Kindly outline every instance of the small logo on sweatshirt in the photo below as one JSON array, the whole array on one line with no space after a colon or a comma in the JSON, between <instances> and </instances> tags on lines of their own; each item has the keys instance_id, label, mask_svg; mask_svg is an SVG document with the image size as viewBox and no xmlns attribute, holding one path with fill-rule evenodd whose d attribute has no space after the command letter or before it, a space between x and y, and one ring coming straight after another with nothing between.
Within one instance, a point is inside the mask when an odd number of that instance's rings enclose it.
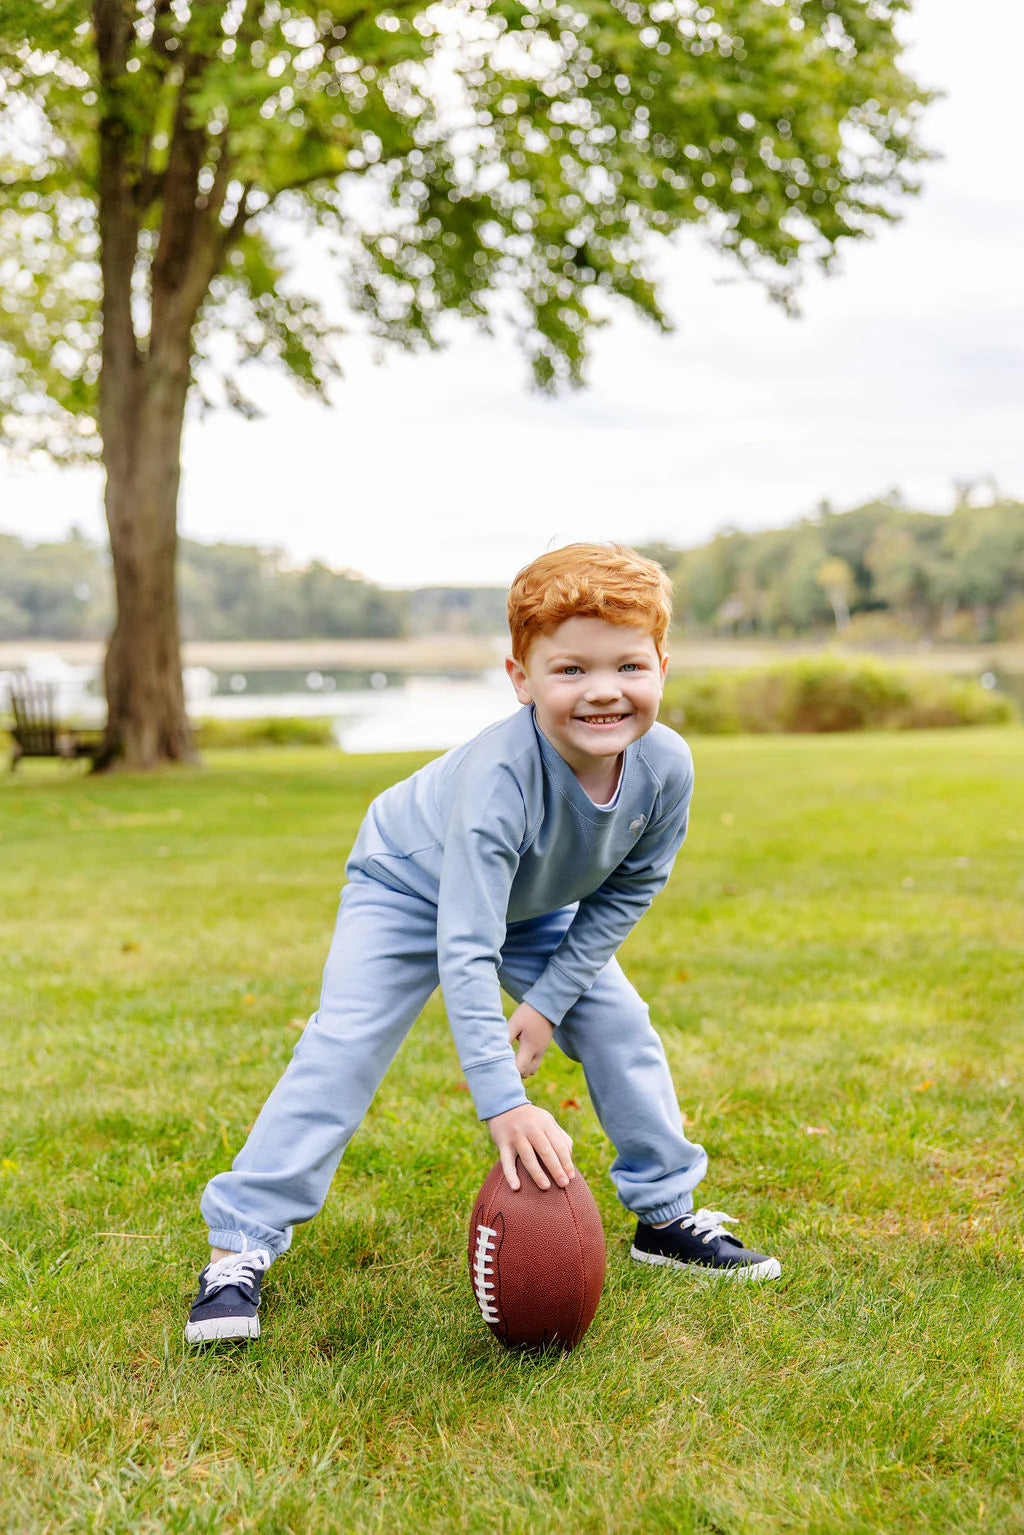
<instances>
[{"instance_id":1,"label":"small logo on sweatshirt","mask_svg":"<svg viewBox=\"0 0 1024 1535\"><path fill-rule=\"evenodd\" d=\"M639 816L630 822L629 829L632 834L637 835L643 828L647 818L643 816Z\"/></svg>"}]
</instances>

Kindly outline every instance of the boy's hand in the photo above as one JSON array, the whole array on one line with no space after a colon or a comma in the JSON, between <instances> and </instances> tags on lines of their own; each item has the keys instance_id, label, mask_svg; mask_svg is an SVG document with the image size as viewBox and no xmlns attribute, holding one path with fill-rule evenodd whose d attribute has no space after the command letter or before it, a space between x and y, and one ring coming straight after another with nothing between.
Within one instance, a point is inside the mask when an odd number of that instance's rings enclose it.
<instances>
[{"instance_id":1,"label":"boy's hand","mask_svg":"<svg viewBox=\"0 0 1024 1535\"><path fill-rule=\"evenodd\" d=\"M524 1002L517 1006L508 1021L509 1043L518 1043L516 1065L521 1077L525 1079L536 1071L553 1036L554 1025L529 1004Z\"/></svg>"},{"instance_id":2,"label":"boy's hand","mask_svg":"<svg viewBox=\"0 0 1024 1535\"><path fill-rule=\"evenodd\" d=\"M550 1186L549 1173L559 1187L566 1187L575 1174L571 1156L572 1140L548 1111L531 1104L523 1104L487 1120L488 1127L499 1152L505 1178L513 1190L518 1190L521 1185L514 1166L516 1155L537 1186L544 1189Z\"/></svg>"}]
</instances>

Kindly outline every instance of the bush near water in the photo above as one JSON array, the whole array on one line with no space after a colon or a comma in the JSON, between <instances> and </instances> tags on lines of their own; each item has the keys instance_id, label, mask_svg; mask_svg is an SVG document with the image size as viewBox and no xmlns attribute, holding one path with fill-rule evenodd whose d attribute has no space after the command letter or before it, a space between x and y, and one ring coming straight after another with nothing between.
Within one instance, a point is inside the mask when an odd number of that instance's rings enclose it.
<instances>
[{"instance_id":1,"label":"bush near water","mask_svg":"<svg viewBox=\"0 0 1024 1535\"><path fill-rule=\"evenodd\" d=\"M199 719L192 723L199 750L244 749L271 746L281 747L328 746L337 745L331 718L282 716L245 719Z\"/></svg>"},{"instance_id":2,"label":"bush near water","mask_svg":"<svg viewBox=\"0 0 1024 1535\"><path fill-rule=\"evenodd\" d=\"M331 719L318 717L264 717L248 719L200 719L192 722L199 750L240 750L270 747L332 746L337 744ZM13 744L10 730L11 720L0 721L0 752L8 752Z\"/></svg>"},{"instance_id":3,"label":"bush near water","mask_svg":"<svg viewBox=\"0 0 1024 1535\"><path fill-rule=\"evenodd\" d=\"M660 714L661 720L683 733L699 735L821 733L876 729L901 730L1011 723L1019 717L1013 701L1002 693L985 689L978 683L944 675L898 669L870 659L851 660L825 655L753 669L669 675Z\"/></svg>"}]
</instances>

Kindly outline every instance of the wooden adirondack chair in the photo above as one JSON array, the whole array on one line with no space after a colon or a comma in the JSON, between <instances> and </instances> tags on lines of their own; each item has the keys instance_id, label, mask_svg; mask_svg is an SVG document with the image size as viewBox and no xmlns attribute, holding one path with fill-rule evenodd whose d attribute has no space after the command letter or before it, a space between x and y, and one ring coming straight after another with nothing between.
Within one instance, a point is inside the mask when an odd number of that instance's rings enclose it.
<instances>
[{"instance_id":1,"label":"wooden adirondack chair","mask_svg":"<svg viewBox=\"0 0 1024 1535\"><path fill-rule=\"evenodd\" d=\"M101 749L102 731L86 730L60 724L57 710L57 688L55 683L34 681L26 674L17 674L9 684L10 709L13 716L11 770L15 770L22 757L51 757L72 760L84 757L95 758Z\"/></svg>"}]
</instances>

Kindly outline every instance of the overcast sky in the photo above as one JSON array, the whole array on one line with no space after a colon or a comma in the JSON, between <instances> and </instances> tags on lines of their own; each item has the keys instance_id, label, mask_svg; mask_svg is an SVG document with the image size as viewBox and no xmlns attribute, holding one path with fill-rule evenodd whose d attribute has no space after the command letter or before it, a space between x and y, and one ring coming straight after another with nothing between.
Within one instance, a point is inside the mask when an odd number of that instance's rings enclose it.
<instances>
[{"instance_id":1,"label":"overcast sky","mask_svg":"<svg viewBox=\"0 0 1024 1535\"><path fill-rule=\"evenodd\" d=\"M946 511L954 479L994 475L1002 490L1024 496L1024 209L1020 61L1024 54L1024 9L1014 0L919 0L905 29L918 79L947 93L928 113L926 141L946 158L925 168L926 192L905 206L905 222L847 250L839 277L807 282L801 320L788 319L689 233L667 252L660 266L675 333L663 338L623 313L597 338L588 391L552 402L529 393L524 362L514 348L462 331L444 354L374 363L358 339L348 343L332 409L302 399L269 373L248 382L269 415L253 425L225 413L189 422L180 524L187 537L278 544L299 561L315 556L387 584L507 582L519 566L549 545L583 537L696 543L725 524L752 528L786 523L826 498L841 509L898 484L911 504ZM97 471L16 470L0 462L0 530L40 539L60 536L73 524L102 537L101 480Z\"/></svg>"}]
</instances>

